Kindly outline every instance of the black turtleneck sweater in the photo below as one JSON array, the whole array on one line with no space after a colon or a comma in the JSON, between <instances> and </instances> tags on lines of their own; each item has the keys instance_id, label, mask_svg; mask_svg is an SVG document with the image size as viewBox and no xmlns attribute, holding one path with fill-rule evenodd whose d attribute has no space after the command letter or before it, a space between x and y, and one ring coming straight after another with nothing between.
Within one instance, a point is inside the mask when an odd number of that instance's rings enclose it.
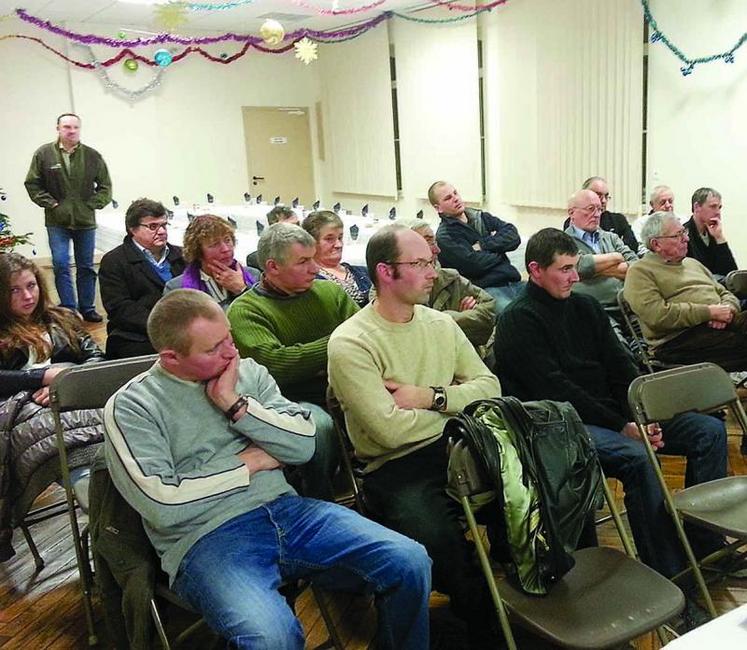
<instances>
[{"instance_id":1,"label":"black turtleneck sweater","mask_svg":"<svg viewBox=\"0 0 747 650\"><path fill-rule=\"evenodd\" d=\"M598 302L589 296L573 293L566 299L556 299L530 280L519 296L503 312L496 327L495 350L497 368L504 394L514 395L523 400L547 399L571 402L584 423L619 431L632 419L627 403L627 388L638 372L614 334L606 314Z\"/></svg>"}]
</instances>

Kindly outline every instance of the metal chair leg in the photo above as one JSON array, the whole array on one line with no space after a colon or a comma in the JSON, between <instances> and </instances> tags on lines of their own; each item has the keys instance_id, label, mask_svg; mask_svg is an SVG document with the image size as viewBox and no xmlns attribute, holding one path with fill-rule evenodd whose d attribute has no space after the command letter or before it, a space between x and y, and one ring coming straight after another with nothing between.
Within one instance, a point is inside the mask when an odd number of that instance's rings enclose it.
<instances>
[{"instance_id":1,"label":"metal chair leg","mask_svg":"<svg viewBox=\"0 0 747 650\"><path fill-rule=\"evenodd\" d=\"M329 635L332 647L336 650L344 650L344 646L339 636L336 626L332 620L327 604L321 591L312 583L311 586L312 593L320 611ZM329 647L326 643L321 647Z\"/></svg>"},{"instance_id":2,"label":"metal chair leg","mask_svg":"<svg viewBox=\"0 0 747 650\"><path fill-rule=\"evenodd\" d=\"M171 650L171 648L163 626L157 606L154 598L151 598L149 604L151 615L160 641L164 650Z\"/></svg>"},{"instance_id":3,"label":"metal chair leg","mask_svg":"<svg viewBox=\"0 0 747 650\"><path fill-rule=\"evenodd\" d=\"M25 524L21 524L20 527L32 554L37 571L41 571L45 565L45 561L40 555L37 547L31 536L29 529Z\"/></svg>"}]
</instances>

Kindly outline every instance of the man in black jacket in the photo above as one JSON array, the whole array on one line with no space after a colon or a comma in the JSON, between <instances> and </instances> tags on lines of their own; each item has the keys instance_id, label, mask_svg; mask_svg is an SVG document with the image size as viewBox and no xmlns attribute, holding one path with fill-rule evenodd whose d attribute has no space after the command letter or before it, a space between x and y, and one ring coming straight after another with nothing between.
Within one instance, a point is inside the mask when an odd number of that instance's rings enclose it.
<instances>
[{"instance_id":1,"label":"man in black jacket","mask_svg":"<svg viewBox=\"0 0 747 650\"><path fill-rule=\"evenodd\" d=\"M612 213L607 210L607 205L610 198L608 185L605 179L599 176L592 176L584 181L581 188L590 190L597 194L600 201L602 212L599 227L603 230L617 234L630 249L637 254L643 254L639 251L640 246L626 217L620 213ZM569 227L570 220L566 219L563 226L563 231Z\"/></svg>"},{"instance_id":2,"label":"man in black jacket","mask_svg":"<svg viewBox=\"0 0 747 650\"><path fill-rule=\"evenodd\" d=\"M737 269L737 265L724 234L721 216L722 200L720 193L711 188L703 187L696 190L691 198L692 216L684 225L687 229L689 238L687 256L699 261L720 281L731 271Z\"/></svg>"},{"instance_id":3,"label":"man in black jacket","mask_svg":"<svg viewBox=\"0 0 747 650\"><path fill-rule=\"evenodd\" d=\"M572 292L572 285L577 281L578 249L573 237L548 227L529 238L526 252L527 268L530 278L525 290L503 313L496 328L495 350L498 373L504 392L525 400L546 399L571 402L589 431L605 473L622 481L629 521L641 561L670 578L684 568L685 562L671 519L665 509L662 492L627 403L627 388L638 372L612 331L609 320L600 304L589 296ZM687 456L686 487L726 476L727 451L725 427L721 421L709 415L686 413L666 422L648 427L651 444L663 453ZM718 535L693 529L689 534L696 553L702 557L724 543Z\"/></svg>"},{"instance_id":4,"label":"man in black jacket","mask_svg":"<svg viewBox=\"0 0 747 650\"><path fill-rule=\"evenodd\" d=\"M436 233L437 243L440 248L439 261L443 267L453 268L476 285L485 289L496 301L496 313L500 313L518 293L521 288L520 273L510 262L506 254L517 249L522 241L515 226L499 219L487 212L465 207L457 190L451 184L437 180L428 190L429 200L438 213L441 221Z\"/></svg>"},{"instance_id":5,"label":"man in black jacket","mask_svg":"<svg viewBox=\"0 0 747 650\"><path fill-rule=\"evenodd\" d=\"M172 278L183 273L185 265L180 247L167 244L168 217L165 207L159 202L144 197L133 202L126 211L125 224L128 233L122 244L105 254L101 261L99 273L102 301L108 315L107 334L107 358L116 359L155 353L147 334L147 320L151 310L162 295L165 283Z\"/></svg>"}]
</instances>

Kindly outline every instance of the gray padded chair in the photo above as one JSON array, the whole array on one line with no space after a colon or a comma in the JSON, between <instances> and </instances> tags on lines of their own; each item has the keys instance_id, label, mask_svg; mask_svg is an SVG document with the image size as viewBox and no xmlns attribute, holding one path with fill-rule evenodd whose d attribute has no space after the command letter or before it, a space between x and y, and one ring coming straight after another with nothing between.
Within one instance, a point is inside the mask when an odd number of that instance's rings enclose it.
<instances>
[{"instance_id":1,"label":"gray padded chair","mask_svg":"<svg viewBox=\"0 0 747 650\"><path fill-rule=\"evenodd\" d=\"M449 488L452 493L456 493L463 508L509 649L515 650L516 646L509 619L554 644L562 647L592 650L616 647L660 627L679 613L686 603L680 589L661 575L634 559L635 555L604 477L602 483L606 499L627 553L604 547L587 548L574 552L575 566L542 597L529 596L504 580L498 586L474 516L472 502L483 503L492 490L463 441L458 441L450 451L449 472ZM657 630L663 643L665 639L664 632Z\"/></svg>"},{"instance_id":2,"label":"gray padded chair","mask_svg":"<svg viewBox=\"0 0 747 650\"><path fill-rule=\"evenodd\" d=\"M711 363L702 363L668 370L637 378L631 383L628 393L629 404L644 441L648 456L654 467L663 490L668 510L672 513L675 525L697 583L712 617L717 616L700 568L747 545L747 476L733 476L690 487L673 495L668 488L654 451L645 434L645 427L650 423L666 421L681 413L692 411L707 413L718 409L729 408L743 432L747 432L747 417L729 375L720 367ZM695 558L683 527L683 520L736 539L733 543L698 562Z\"/></svg>"},{"instance_id":3,"label":"gray padded chair","mask_svg":"<svg viewBox=\"0 0 747 650\"><path fill-rule=\"evenodd\" d=\"M132 378L148 369L154 362L156 357L151 355L142 357L81 365L66 369L57 376L50 387L50 404L54 417L58 451L63 483L66 493L67 507L81 585L86 622L89 634L88 645L97 645L97 638L94 625L91 598L93 578L89 560L87 545L83 544L87 536L81 534L76 511L76 505L84 506L88 503L86 494L81 491L86 489L87 481L76 481L75 490L72 484L67 450L64 443L63 432L60 414L66 411L103 408L111 395Z\"/></svg>"}]
</instances>

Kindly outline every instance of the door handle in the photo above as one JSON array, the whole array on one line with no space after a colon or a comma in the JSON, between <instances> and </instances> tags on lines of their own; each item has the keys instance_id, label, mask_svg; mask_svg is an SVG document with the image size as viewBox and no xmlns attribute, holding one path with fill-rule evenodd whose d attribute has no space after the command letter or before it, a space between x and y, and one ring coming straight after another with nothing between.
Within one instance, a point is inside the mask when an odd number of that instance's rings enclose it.
<instances>
[{"instance_id":1,"label":"door handle","mask_svg":"<svg viewBox=\"0 0 747 650\"><path fill-rule=\"evenodd\" d=\"M256 181L261 180L265 180L265 178L260 176L252 176L252 180Z\"/></svg>"}]
</instances>

